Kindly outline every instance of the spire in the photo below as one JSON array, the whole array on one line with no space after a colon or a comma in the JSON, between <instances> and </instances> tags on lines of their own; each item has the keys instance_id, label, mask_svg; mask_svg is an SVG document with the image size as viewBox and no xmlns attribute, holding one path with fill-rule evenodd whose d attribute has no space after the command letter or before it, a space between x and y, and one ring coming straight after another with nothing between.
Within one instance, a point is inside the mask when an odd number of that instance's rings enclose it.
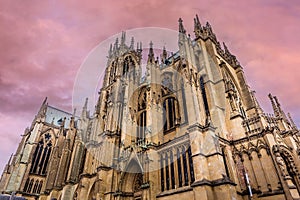
<instances>
[{"instance_id":1,"label":"spire","mask_svg":"<svg viewBox=\"0 0 300 200\"><path fill-rule=\"evenodd\" d=\"M274 96L274 99L279 112L281 117L283 117L285 121L289 121L288 120L285 113L281 108L281 106L276 96Z\"/></svg>"},{"instance_id":2,"label":"spire","mask_svg":"<svg viewBox=\"0 0 300 200\"><path fill-rule=\"evenodd\" d=\"M223 45L225 53L230 55L230 53L227 46L226 45L224 41L223 44Z\"/></svg>"},{"instance_id":3,"label":"spire","mask_svg":"<svg viewBox=\"0 0 300 200\"><path fill-rule=\"evenodd\" d=\"M287 113L289 120L292 126L292 127L296 129L297 127L292 118L290 114L291 113Z\"/></svg>"},{"instance_id":4,"label":"spire","mask_svg":"<svg viewBox=\"0 0 300 200\"><path fill-rule=\"evenodd\" d=\"M121 40L121 44L119 45L124 46L125 45L126 37L126 32L124 31L122 31Z\"/></svg>"},{"instance_id":5,"label":"spire","mask_svg":"<svg viewBox=\"0 0 300 200\"><path fill-rule=\"evenodd\" d=\"M280 103L279 102L276 96L273 96L274 99L279 112L282 112Z\"/></svg>"},{"instance_id":6,"label":"spire","mask_svg":"<svg viewBox=\"0 0 300 200\"><path fill-rule=\"evenodd\" d=\"M179 33L185 34L186 33L186 29L185 31L183 24L183 21L180 17L178 21L179 23Z\"/></svg>"},{"instance_id":7,"label":"spire","mask_svg":"<svg viewBox=\"0 0 300 200\"><path fill-rule=\"evenodd\" d=\"M146 62L150 63L153 63L155 61L153 47L153 42L151 41L149 45L150 45L148 56L148 61Z\"/></svg>"},{"instance_id":8,"label":"spire","mask_svg":"<svg viewBox=\"0 0 300 200\"><path fill-rule=\"evenodd\" d=\"M134 37L132 37L131 40L130 49L133 50L134 48Z\"/></svg>"},{"instance_id":9,"label":"spire","mask_svg":"<svg viewBox=\"0 0 300 200\"><path fill-rule=\"evenodd\" d=\"M75 117L76 113L76 109L75 107L71 118L70 121L69 127L71 128L75 128Z\"/></svg>"},{"instance_id":10,"label":"spire","mask_svg":"<svg viewBox=\"0 0 300 200\"><path fill-rule=\"evenodd\" d=\"M76 110L78 109L74 108L72 116L75 117L76 115Z\"/></svg>"},{"instance_id":11,"label":"spire","mask_svg":"<svg viewBox=\"0 0 300 200\"><path fill-rule=\"evenodd\" d=\"M82 112L81 117L83 118L87 118L88 116L87 106L88 104L88 98L86 98L84 105L82 109Z\"/></svg>"},{"instance_id":12,"label":"spire","mask_svg":"<svg viewBox=\"0 0 300 200\"><path fill-rule=\"evenodd\" d=\"M274 113L275 116L277 117L281 116L280 115L279 111L274 101L274 98L270 92L268 96L271 102Z\"/></svg>"},{"instance_id":13,"label":"spire","mask_svg":"<svg viewBox=\"0 0 300 200\"><path fill-rule=\"evenodd\" d=\"M137 42L137 51L140 50L142 50L142 42Z\"/></svg>"},{"instance_id":14,"label":"spire","mask_svg":"<svg viewBox=\"0 0 300 200\"><path fill-rule=\"evenodd\" d=\"M257 110L261 112L263 112L263 111L255 95L255 91L254 90L250 92L250 93L255 104Z\"/></svg>"},{"instance_id":15,"label":"spire","mask_svg":"<svg viewBox=\"0 0 300 200\"><path fill-rule=\"evenodd\" d=\"M142 42L137 42L137 47L136 51L138 54L138 56L141 62L142 59Z\"/></svg>"},{"instance_id":16,"label":"spire","mask_svg":"<svg viewBox=\"0 0 300 200\"><path fill-rule=\"evenodd\" d=\"M85 103L83 109L86 110L87 110L88 100L88 98L86 98Z\"/></svg>"},{"instance_id":17,"label":"spire","mask_svg":"<svg viewBox=\"0 0 300 200\"><path fill-rule=\"evenodd\" d=\"M207 30L209 30L212 34L212 29L210 23L208 22L206 22L206 26Z\"/></svg>"},{"instance_id":18,"label":"spire","mask_svg":"<svg viewBox=\"0 0 300 200\"><path fill-rule=\"evenodd\" d=\"M212 28L209 22L207 22L205 28L207 36L211 38L214 42L217 42L217 40L216 36L213 32Z\"/></svg>"},{"instance_id":19,"label":"spire","mask_svg":"<svg viewBox=\"0 0 300 200\"><path fill-rule=\"evenodd\" d=\"M161 59L162 63L165 63L165 59L166 60L168 55L166 49L164 45L163 48L163 53L162 51Z\"/></svg>"},{"instance_id":20,"label":"spire","mask_svg":"<svg viewBox=\"0 0 300 200\"><path fill-rule=\"evenodd\" d=\"M194 22L194 24L195 28L202 29L201 24L199 20L197 13L195 18L194 19L195 24Z\"/></svg>"},{"instance_id":21,"label":"spire","mask_svg":"<svg viewBox=\"0 0 300 200\"><path fill-rule=\"evenodd\" d=\"M72 116L70 120L69 128L70 127L71 128L75 128L75 120L73 116Z\"/></svg>"},{"instance_id":22,"label":"spire","mask_svg":"<svg viewBox=\"0 0 300 200\"><path fill-rule=\"evenodd\" d=\"M195 37L199 37L200 36L202 31L202 27L199 20L197 13L196 16L194 19L194 29Z\"/></svg>"},{"instance_id":23,"label":"spire","mask_svg":"<svg viewBox=\"0 0 300 200\"><path fill-rule=\"evenodd\" d=\"M108 56L111 57L113 51L112 46L112 44L110 44L110 48L108 52Z\"/></svg>"},{"instance_id":24,"label":"spire","mask_svg":"<svg viewBox=\"0 0 300 200\"><path fill-rule=\"evenodd\" d=\"M117 37L114 45L114 50L117 50L119 45L118 46L119 40L118 42L119 39Z\"/></svg>"}]
</instances>

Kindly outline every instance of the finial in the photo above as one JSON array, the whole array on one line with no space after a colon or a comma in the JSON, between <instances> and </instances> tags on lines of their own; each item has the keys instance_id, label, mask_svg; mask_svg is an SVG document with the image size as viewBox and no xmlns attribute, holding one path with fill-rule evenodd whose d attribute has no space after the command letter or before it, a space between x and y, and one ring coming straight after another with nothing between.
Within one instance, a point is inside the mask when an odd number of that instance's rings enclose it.
<instances>
[{"instance_id":1,"label":"finial","mask_svg":"<svg viewBox=\"0 0 300 200\"><path fill-rule=\"evenodd\" d=\"M283 119L287 121L288 120L285 113L282 109L280 104L279 101L275 95L274 98L274 99L279 112L280 116L284 118Z\"/></svg>"},{"instance_id":2,"label":"finial","mask_svg":"<svg viewBox=\"0 0 300 200\"><path fill-rule=\"evenodd\" d=\"M78 109L74 108L72 116L75 117L76 115L76 110Z\"/></svg>"},{"instance_id":3,"label":"finial","mask_svg":"<svg viewBox=\"0 0 300 200\"><path fill-rule=\"evenodd\" d=\"M271 102L272 107L274 112L274 115L277 117L281 116L280 115L279 111L274 101L274 98L270 92L268 96Z\"/></svg>"},{"instance_id":4,"label":"finial","mask_svg":"<svg viewBox=\"0 0 300 200\"><path fill-rule=\"evenodd\" d=\"M89 114L88 113L87 109L88 105L88 98L86 98L85 101L84 105L82 109L81 118L87 118Z\"/></svg>"},{"instance_id":5,"label":"finial","mask_svg":"<svg viewBox=\"0 0 300 200\"><path fill-rule=\"evenodd\" d=\"M140 58L142 58L142 42L137 42L137 52Z\"/></svg>"},{"instance_id":6,"label":"finial","mask_svg":"<svg viewBox=\"0 0 300 200\"><path fill-rule=\"evenodd\" d=\"M142 50L142 42L137 42L137 50Z\"/></svg>"},{"instance_id":7,"label":"finial","mask_svg":"<svg viewBox=\"0 0 300 200\"><path fill-rule=\"evenodd\" d=\"M201 29L201 24L199 20L197 13L196 16L195 21L197 26Z\"/></svg>"},{"instance_id":8,"label":"finial","mask_svg":"<svg viewBox=\"0 0 300 200\"><path fill-rule=\"evenodd\" d=\"M209 22L206 22L206 26L207 28L211 28L211 26Z\"/></svg>"},{"instance_id":9,"label":"finial","mask_svg":"<svg viewBox=\"0 0 300 200\"><path fill-rule=\"evenodd\" d=\"M131 41L130 49L133 50L134 46L134 36L133 38L132 36Z\"/></svg>"},{"instance_id":10,"label":"finial","mask_svg":"<svg viewBox=\"0 0 300 200\"><path fill-rule=\"evenodd\" d=\"M154 55L153 47L153 43L151 40L149 46L150 46L148 56L148 63L151 63L155 60Z\"/></svg>"},{"instance_id":11,"label":"finial","mask_svg":"<svg viewBox=\"0 0 300 200\"><path fill-rule=\"evenodd\" d=\"M117 37L114 45L114 48L117 49L118 47L118 41L119 43L118 39L119 40Z\"/></svg>"},{"instance_id":12,"label":"finial","mask_svg":"<svg viewBox=\"0 0 300 200\"><path fill-rule=\"evenodd\" d=\"M70 120L69 128L70 127L71 128L75 128L75 119L73 115Z\"/></svg>"},{"instance_id":13,"label":"finial","mask_svg":"<svg viewBox=\"0 0 300 200\"><path fill-rule=\"evenodd\" d=\"M151 40L149 44L150 48L153 48L153 42Z\"/></svg>"},{"instance_id":14,"label":"finial","mask_svg":"<svg viewBox=\"0 0 300 200\"><path fill-rule=\"evenodd\" d=\"M124 31L122 31L121 40L121 45L125 45L126 37L126 32Z\"/></svg>"},{"instance_id":15,"label":"finial","mask_svg":"<svg viewBox=\"0 0 300 200\"><path fill-rule=\"evenodd\" d=\"M207 31L208 35L211 35L209 36L213 35L213 32L211 26L209 22L206 22L206 27L205 27Z\"/></svg>"},{"instance_id":16,"label":"finial","mask_svg":"<svg viewBox=\"0 0 300 200\"><path fill-rule=\"evenodd\" d=\"M185 31L183 24L183 21L180 17L178 21L179 23L179 33L181 33L185 34L186 33L186 29Z\"/></svg>"},{"instance_id":17,"label":"finial","mask_svg":"<svg viewBox=\"0 0 300 200\"><path fill-rule=\"evenodd\" d=\"M88 99L89 98L86 98L85 103L83 109L86 109L87 111Z\"/></svg>"},{"instance_id":18,"label":"finial","mask_svg":"<svg viewBox=\"0 0 300 200\"><path fill-rule=\"evenodd\" d=\"M223 44L223 45L225 53L228 54L229 53L230 55L230 53L224 41Z\"/></svg>"},{"instance_id":19,"label":"finial","mask_svg":"<svg viewBox=\"0 0 300 200\"><path fill-rule=\"evenodd\" d=\"M276 96L273 97L274 99L279 112L282 113L283 112L281 108L281 106Z\"/></svg>"},{"instance_id":20,"label":"finial","mask_svg":"<svg viewBox=\"0 0 300 200\"><path fill-rule=\"evenodd\" d=\"M159 62L159 57L157 55L155 62L157 65Z\"/></svg>"},{"instance_id":21,"label":"finial","mask_svg":"<svg viewBox=\"0 0 300 200\"><path fill-rule=\"evenodd\" d=\"M113 48L112 49L112 44L110 44L109 53L108 51L109 58L112 54Z\"/></svg>"},{"instance_id":22,"label":"finial","mask_svg":"<svg viewBox=\"0 0 300 200\"><path fill-rule=\"evenodd\" d=\"M278 108L280 107L280 104L276 96L273 97L275 101Z\"/></svg>"},{"instance_id":23,"label":"finial","mask_svg":"<svg viewBox=\"0 0 300 200\"><path fill-rule=\"evenodd\" d=\"M197 13L196 16L194 19L194 29L195 37L199 37L200 36L202 31L202 27L199 20Z\"/></svg>"},{"instance_id":24,"label":"finial","mask_svg":"<svg viewBox=\"0 0 300 200\"><path fill-rule=\"evenodd\" d=\"M297 128L297 127L292 118L290 113L287 113L289 120L293 128Z\"/></svg>"},{"instance_id":25,"label":"finial","mask_svg":"<svg viewBox=\"0 0 300 200\"><path fill-rule=\"evenodd\" d=\"M66 119L66 117L62 118L61 118L56 122L62 127L60 128L64 128L65 123Z\"/></svg>"},{"instance_id":26,"label":"finial","mask_svg":"<svg viewBox=\"0 0 300 200\"><path fill-rule=\"evenodd\" d=\"M166 50L165 46L163 46L162 58L161 59L163 64L167 58L168 55Z\"/></svg>"}]
</instances>

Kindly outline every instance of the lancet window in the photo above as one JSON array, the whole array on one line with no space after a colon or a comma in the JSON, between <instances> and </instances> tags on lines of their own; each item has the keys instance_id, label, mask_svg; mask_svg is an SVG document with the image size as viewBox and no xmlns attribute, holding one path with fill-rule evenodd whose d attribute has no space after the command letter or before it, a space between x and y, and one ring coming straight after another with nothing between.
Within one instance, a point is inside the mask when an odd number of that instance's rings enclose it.
<instances>
[{"instance_id":1,"label":"lancet window","mask_svg":"<svg viewBox=\"0 0 300 200\"><path fill-rule=\"evenodd\" d=\"M147 127L147 113L146 109L147 105L147 93L146 88L142 88L144 89L141 89L141 92L139 96L138 105L138 109L137 126L137 140L140 140L145 138L146 131Z\"/></svg>"},{"instance_id":2,"label":"lancet window","mask_svg":"<svg viewBox=\"0 0 300 200\"><path fill-rule=\"evenodd\" d=\"M23 192L28 193L40 194L42 188L43 182L42 180L38 181L40 180L35 180L32 178L33 179L28 178L26 181L25 186L24 184Z\"/></svg>"},{"instance_id":3,"label":"lancet window","mask_svg":"<svg viewBox=\"0 0 300 200\"><path fill-rule=\"evenodd\" d=\"M185 146L181 146L168 151L161 154L160 157L160 163L161 167L160 171L161 191L162 191L179 188L180 187L189 185L195 181L194 174L194 170L193 166L192 155L190 147L186 148Z\"/></svg>"},{"instance_id":4,"label":"lancet window","mask_svg":"<svg viewBox=\"0 0 300 200\"><path fill-rule=\"evenodd\" d=\"M167 98L166 98L163 103L163 115L164 127L164 131L170 130L171 129L175 127L176 114L175 105L175 98L171 97Z\"/></svg>"},{"instance_id":5,"label":"lancet window","mask_svg":"<svg viewBox=\"0 0 300 200\"><path fill-rule=\"evenodd\" d=\"M32 162L31 166L30 173L41 175L46 175L47 171L46 172L49 161L49 159L51 154L52 146L51 135L48 133L46 133L43 138L39 141L38 145L37 145L33 155Z\"/></svg>"},{"instance_id":6,"label":"lancet window","mask_svg":"<svg viewBox=\"0 0 300 200\"><path fill-rule=\"evenodd\" d=\"M129 56L125 58L123 65L123 69L122 73L123 75L127 74L130 69L135 67L133 66L135 65L133 60L131 56Z\"/></svg>"}]
</instances>

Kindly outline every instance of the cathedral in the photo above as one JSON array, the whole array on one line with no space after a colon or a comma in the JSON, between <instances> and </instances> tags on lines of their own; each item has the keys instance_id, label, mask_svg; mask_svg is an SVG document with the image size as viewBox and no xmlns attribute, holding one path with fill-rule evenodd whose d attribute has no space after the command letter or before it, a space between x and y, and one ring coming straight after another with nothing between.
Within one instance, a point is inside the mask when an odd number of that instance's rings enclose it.
<instances>
[{"instance_id":1,"label":"cathedral","mask_svg":"<svg viewBox=\"0 0 300 200\"><path fill-rule=\"evenodd\" d=\"M163 200L178 199L201 200L241 200L256 199L267 200L300 199L300 137L299 132L289 113L284 112L276 96L268 95L274 113L264 112L245 78L243 68L236 58L228 49L225 44L221 46L210 24L201 25L197 15L194 19L194 38L186 33L182 19L179 19L178 42L178 52L170 53L163 46L158 56L151 41L145 59L147 63L143 73L142 64L142 46L139 42L136 47L133 39L127 44L125 31L108 50L106 71L95 108L90 115L87 98L80 114L66 112L49 105L46 98L42 104L30 127L25 130L18 147L7 163L0 179L0 199L57 200Z\"/></svg>"}]
</instances>

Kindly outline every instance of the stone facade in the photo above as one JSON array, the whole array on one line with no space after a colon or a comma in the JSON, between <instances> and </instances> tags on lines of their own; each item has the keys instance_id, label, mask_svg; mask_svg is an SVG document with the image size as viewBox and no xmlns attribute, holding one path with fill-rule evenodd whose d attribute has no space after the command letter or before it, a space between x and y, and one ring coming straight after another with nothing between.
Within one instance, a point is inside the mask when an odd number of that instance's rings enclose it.
<instances>
[{"instance_id":1,"label":"stone facade","mask_svg":"<svg viewBox=\"0 0 300 200\"><path fill-rule=\"evenodd\" d=\"M215 199L299 199L300 186L299 139L299 132L291 117L283 111L277 97L268 94L275 113L269 115L263 111L255 97L254 93L247 84L242 67L235 56L231 54L225 44L221 47L209 23L202 27L197 16L194 20L195 39L187 35L181 19L179 21L178 52L170 55L164 48L161 52L160 59L156 58L152 42L149 49L145 76L142 76L142 48L140 43L134 49L134 40L127 46L124 35L111 46L108 57L108 62L102 88L99 93L99 98L92 116L87 110L87 99L80 117L62 111L50 106L44 101L30 128L26 129L18 148L8 163L1 177L0 191L5 194L15 193L28 199L53 200L85 199L90 200L145 200L192 199L196 200Z\"/></svg>"}]
</instances>

